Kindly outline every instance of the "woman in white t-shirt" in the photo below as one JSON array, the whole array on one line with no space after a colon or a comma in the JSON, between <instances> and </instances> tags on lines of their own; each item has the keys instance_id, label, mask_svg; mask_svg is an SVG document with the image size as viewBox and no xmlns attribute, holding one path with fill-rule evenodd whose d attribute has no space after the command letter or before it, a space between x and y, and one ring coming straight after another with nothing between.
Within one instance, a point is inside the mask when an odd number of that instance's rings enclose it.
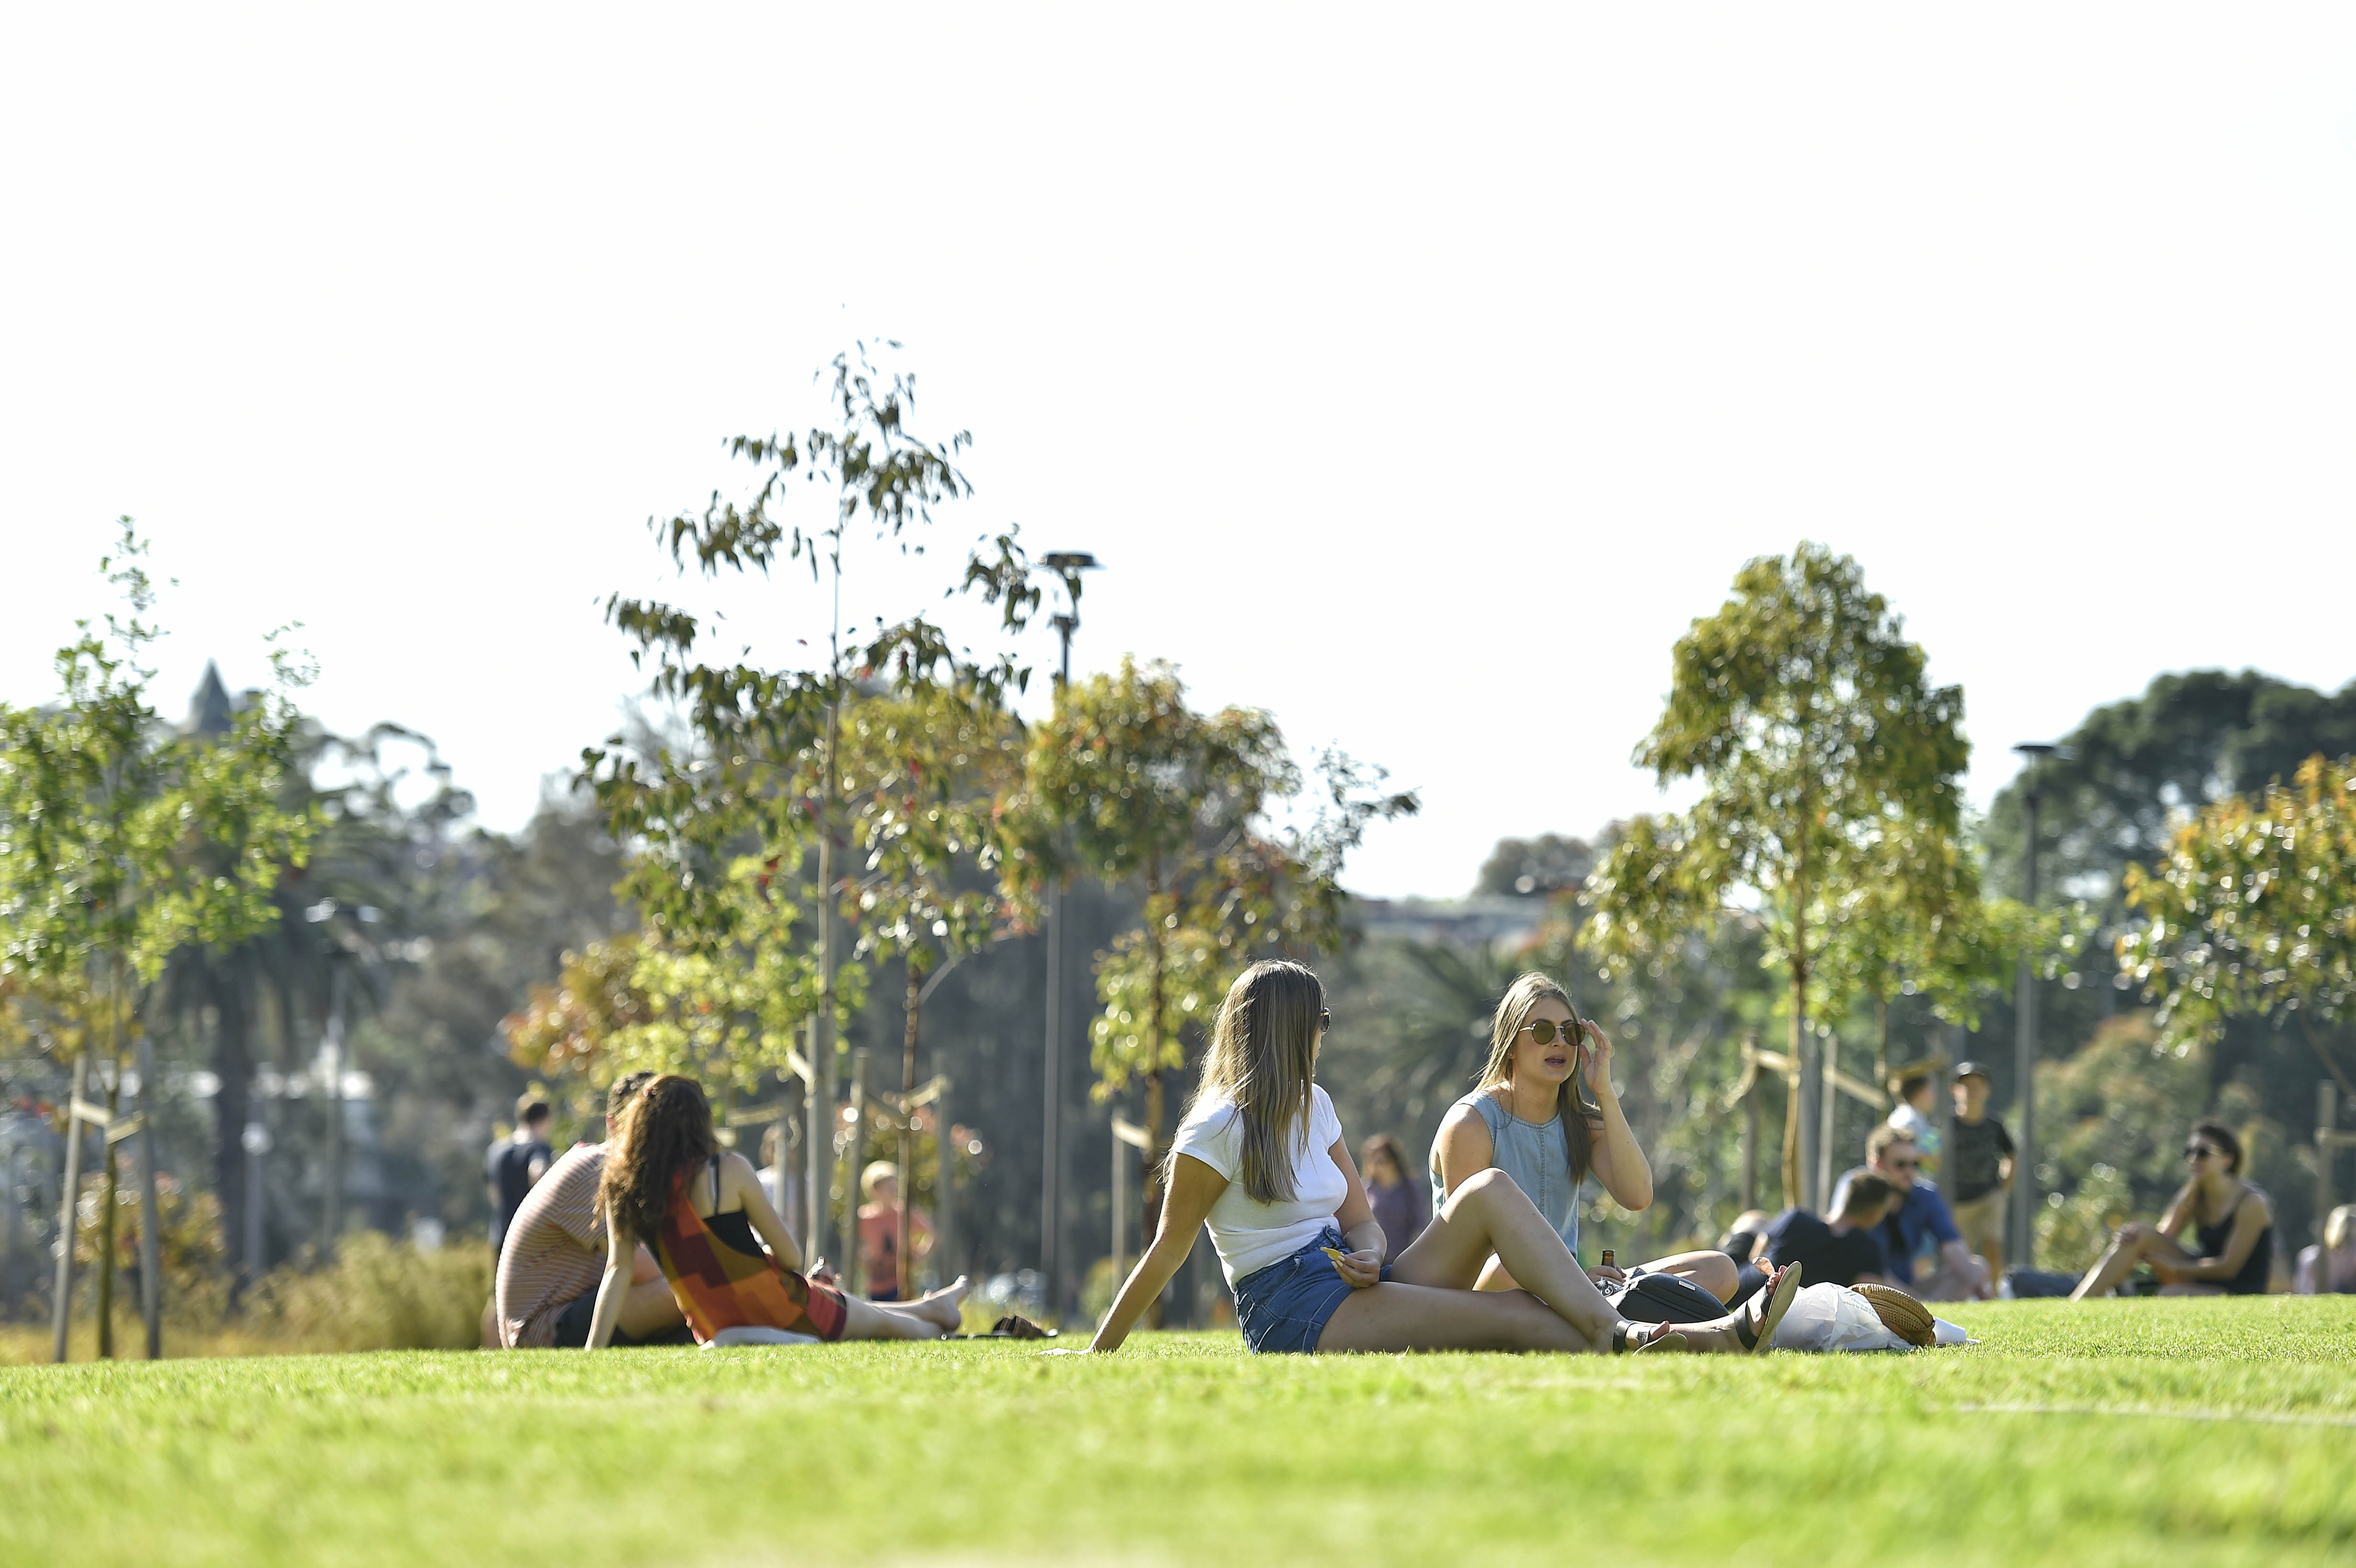
<instances>
[{"instance_id":1,"label":"woman in white t-shirt","mask_svg":"<svg viewBox=\"0 0 2356 1568\"><path fill-rule=\"evenodd\" d=\"M1090 1349L1113 1351L1191 1251L1196 1226L1207 1226L1236 1300L1246 1342L1257 1352L1471 1349L1627 1351L1654 1346L1739 1353L1765 1350L1800 1282L1796 1266L1776 1271L1748 1308L1708 1323L1671 1326L1628 1323L1604 1300L1548 1222L1506 1174L1491 1168L1460 1184L1420 1236L1387 1267L1383 1241L1329 1098L1312 1074L1327 1017L1318 977L1299 964L1264 962L1251 965L1232 986L1214 1027L1201 1082L1169 1153L1158 1234L1121 1287ZM1523 1288L1491 1292L1472 1288L1494 1254Z\"/></svg>"}]
</instances>

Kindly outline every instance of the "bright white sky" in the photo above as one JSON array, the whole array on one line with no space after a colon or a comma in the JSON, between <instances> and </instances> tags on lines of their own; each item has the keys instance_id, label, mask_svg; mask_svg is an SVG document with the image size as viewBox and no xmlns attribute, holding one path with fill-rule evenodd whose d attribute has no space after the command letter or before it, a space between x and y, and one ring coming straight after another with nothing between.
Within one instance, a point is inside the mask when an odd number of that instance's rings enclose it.
<instances>
[{"instance_id":1,"label":"bright white sky","mask_svg":"<svg viewBox=\"0 0 2356 1568\"><path fill-rule=\"evenodd\" d=\"M925 573L858 562L850 611L905 614L981 531L1019 520L1030 544L1098 552L1076 656L1084 671L1131 651L1177 661L1200 701L1268 706L1302 752L1333 740L1424 792L1423 816L1377 832L1351 880L1372 893L1461 892L1497 836L1592 829L1660 798L1627 758L1658 710L1671 643L1748 559L1814 537L1857 554L1968 702L1978 802L2011 775L2010 742L2053 735L2166 668L2246 665L2330 688L2356 675L2347 603L2356 567L2356 11L2340 6L1452 8L939 9L545 7L13 7L0 28L0 700L48 695L48 653L104 600L91 569L117 513L136 515L170 576L160 690L175 713L210 655L234 687L262 678L263 633L298 620L325 672L308 700L336 728L392 718L434 733L493 827L524 821L544 778L610 729L634 678L600 599L666 586L643 522L733 482L721 439L809 421L812 368L856 336L904 339L934 429L971 429L976 496L946 517ZM725 601L767 657L821 629L819 597L794 581Z\"/></svg>"}]
</instances>

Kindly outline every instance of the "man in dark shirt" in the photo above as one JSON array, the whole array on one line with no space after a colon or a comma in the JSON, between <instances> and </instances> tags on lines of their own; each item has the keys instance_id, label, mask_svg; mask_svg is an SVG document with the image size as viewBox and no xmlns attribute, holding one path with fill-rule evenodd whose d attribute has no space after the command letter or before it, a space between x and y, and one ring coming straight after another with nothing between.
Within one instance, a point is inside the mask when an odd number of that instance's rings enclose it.
<instances>
[{"instance_id":1,"label":"man in dark shirt","mask_svg":"<svg viewBox=\"0 0 2356 1568\"><path fill-rule=\"evenodd\" d=\"M1894 1188L1881 1178L1862 1174L1847 1184L1844 1208L1829 1223L1798 1208L1785 1210L1760 1232L1751 1265L1741 1270L1736 1300L1743 1300L1763 1282L1763 1264L1800 1264L1802 1285L1824 1283L1844 1285L1883 1282L1883 1254L1871 1235L1899 1197Z\"/></svg>"},{"instance_id":2,"label":"man in dark shirt","mask_svg":"<svg viewBox=\"0 0 2356 1568\"><path fill-rule=\"evenodd\" d=\"M517 1102L517 1125L512 1135L490 1146L486 1157L486 1172L493 1211L489 1239L495 1256L499 1251L509 1225L529 1191L552 1164L553 1153L546 1136L552 1117L551 1106L528 1093Z\"/></svg>"},{"instance_id":3,"label":"man in dark shirt","mask_svg":"<svg viewBox=\"0 0 2356 1568\"><path fill-rule=\"evenodd\" d=\"M1987 1260L1991 1278L2003 1278L2003 1220L2015 1162L2015 1147L2001 1121L1987 1114L1991 1084L1987 1068L1968 1060L1957 1065L1954 1085L1954 1116L1947 1159L1954 1220L1965 1245Z\"/></svg>"}]
</instances>

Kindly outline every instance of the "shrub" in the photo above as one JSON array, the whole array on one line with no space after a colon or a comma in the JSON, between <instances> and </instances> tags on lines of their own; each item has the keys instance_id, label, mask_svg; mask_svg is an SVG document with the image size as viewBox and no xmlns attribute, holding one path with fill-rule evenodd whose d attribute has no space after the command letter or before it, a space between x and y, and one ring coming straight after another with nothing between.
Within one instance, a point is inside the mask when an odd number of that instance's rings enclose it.
<instances>
[{"instance_id":1,"label":"shrub","mask_svg":"<svg viewBox=\"0 0 2356 1568\"><path fill-rule=\"evenodd\" d=\"M306 1273L291 1266L275 1271L256 1285L247 1298L247 1332L273 1349L319 1350L471 1348L479 1343L481 1312L493 1286L493 1262L486 1247L460 1246L424 1252L370 1230L347 1235L332 1265Z\"/></svg>"}]
</instances>

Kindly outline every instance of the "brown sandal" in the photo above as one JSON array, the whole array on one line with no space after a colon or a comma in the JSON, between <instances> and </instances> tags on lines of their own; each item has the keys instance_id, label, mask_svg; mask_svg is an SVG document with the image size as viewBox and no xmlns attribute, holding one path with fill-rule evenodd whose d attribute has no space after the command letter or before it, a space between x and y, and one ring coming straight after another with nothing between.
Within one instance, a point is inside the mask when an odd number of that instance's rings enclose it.
<instances>
[{"instance_id":1,"label":"brown sandal","mask_svg":"<svg viewBox=\"0 0 2356 1568\"><path fill-rule=\"evenodd\" d=\"M1738 1341L1748 1354L1764 1354L1772 1350L1774 1335L1798 1292L1803 1269L1797 1262L1770 1271L1757 1298L1762 1306L1755 1324L1746 1313L1736 1315L1735 1328Z\"/></svg>"}]
</instances>

